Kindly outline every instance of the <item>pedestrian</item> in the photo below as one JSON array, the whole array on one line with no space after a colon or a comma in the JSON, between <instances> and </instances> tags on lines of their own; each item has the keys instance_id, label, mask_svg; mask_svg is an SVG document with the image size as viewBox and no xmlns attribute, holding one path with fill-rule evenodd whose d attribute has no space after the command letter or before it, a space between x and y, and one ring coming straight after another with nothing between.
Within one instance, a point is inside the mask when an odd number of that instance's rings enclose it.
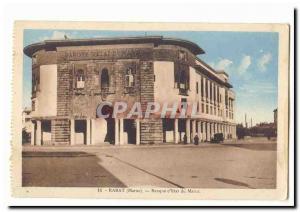
<instances>
[{"instance_id":1,"label":"pedestrian","mask_svg":"<svg viewBox=\"0 0 300 212\"><path fill-rule=\"evenodd\" d=\"M197 134L196 134L194 138L194 144L197 145L199 144L199 138Z\"/></svg>"},{"instance_id":2,"label":"pedestrian","mask_svg":"<svg viewBox=\"0 0 300 212\"><path fill-rule=\"evenodd\" d=\"M187 144L187 137L185 133L183 138L184 144Z\"/></svg>"}]
</instances>

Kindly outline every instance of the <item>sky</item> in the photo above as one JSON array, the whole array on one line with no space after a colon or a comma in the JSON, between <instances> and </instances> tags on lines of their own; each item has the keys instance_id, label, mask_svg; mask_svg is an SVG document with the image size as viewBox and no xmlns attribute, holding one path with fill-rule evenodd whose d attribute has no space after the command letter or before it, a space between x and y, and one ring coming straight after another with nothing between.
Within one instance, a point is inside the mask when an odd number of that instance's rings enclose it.
<instances>
[{"instance_id":1,"label":"sky","mask_svg":"<svg viewBox=\"0 0 300 212\"><path fill-rule=\"evenodd\" d=\"M206 53L197 56L217 70L225 70L229 75L229 81L233 86L236 96L236 100L235 104L236 110L236 114L235 119L237 123L244 123L246 113L249 122L251 117L254 124L264 122L273 122L273 110L277 108L278 84L278 33L270 32L239 32L186 31L114 31L92 30L48 30L26 29L24 32L24 47L30 44L51 39L64 39L64 35L71 39L74 38L113 37L130 36L161 35L167 37L172 37L189 40L199 45ZM23 69L24 73L23 78L23 107L30 107L31 103L31 59L24 54L24 60Z\"/></svg>"}]
</instances>

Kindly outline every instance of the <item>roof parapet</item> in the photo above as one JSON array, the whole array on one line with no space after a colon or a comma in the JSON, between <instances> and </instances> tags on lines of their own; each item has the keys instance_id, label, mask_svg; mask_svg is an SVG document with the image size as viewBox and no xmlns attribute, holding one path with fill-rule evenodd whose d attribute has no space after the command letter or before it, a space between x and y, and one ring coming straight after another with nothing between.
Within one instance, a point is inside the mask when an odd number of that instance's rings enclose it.
<instances>
[{"instance_id":1,"label":"roof parapet","mask_svg":"<svg viewBox=\"0 0 300 212\"><path fill-rule=\"evenodd\" d=\"M43 49L50 48L54 48L64 46L79 46L100 45L123 44L134 44L149 43L153 43L156 45L160 45L164 44L171 45L177 45L189 49L192 53L196 55L205 53L203 49L197 45L197 44L187 40L174 38L165 38L162 36L142 36L138 37L112 37L102 38L80 39L74 39L52 40L46 40L42 42L31 44L25 47L23 50L26 55L30 57L36 52Z\"/></svg>"}]
</instances>

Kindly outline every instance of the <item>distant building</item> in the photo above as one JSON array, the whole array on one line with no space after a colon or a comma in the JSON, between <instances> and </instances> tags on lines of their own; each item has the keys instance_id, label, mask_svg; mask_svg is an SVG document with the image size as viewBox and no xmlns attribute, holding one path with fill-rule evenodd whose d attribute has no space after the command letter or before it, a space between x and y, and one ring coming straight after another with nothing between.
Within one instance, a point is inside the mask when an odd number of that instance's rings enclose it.
<instances>
[{"instance_id":1,"label":"distant building","mask_svg":"<svg viewBox=\"0 0 300 212\"><path fill-rule=\"evenodd\" d=\"M273 110L274 116L274 123L276 127L277 125L277 113L278 109L277 108Z\"/></svg>"},{"instance_id":2,"label":"distant building","mask_svg":"<svg viewBox=\"0 0 300 212\"><path fill-rule=\"evenodd\" d=\"M25 107L22 113L22 127L27 129L31 129L31 109L26 107Z\"/></svg>"},{"instance_id":3,"label":"distant building","mask_svg":"<svg viewBox=\"0 0 300 212\"><path fill-rule=\"evenodd\" d=\"M31 137L31 133L33 132L33 127L31 119L31 109L29 108L24 108L24 109L22 113L22 142L24 143L29 142Z\"/></svg>"}]
</instances>

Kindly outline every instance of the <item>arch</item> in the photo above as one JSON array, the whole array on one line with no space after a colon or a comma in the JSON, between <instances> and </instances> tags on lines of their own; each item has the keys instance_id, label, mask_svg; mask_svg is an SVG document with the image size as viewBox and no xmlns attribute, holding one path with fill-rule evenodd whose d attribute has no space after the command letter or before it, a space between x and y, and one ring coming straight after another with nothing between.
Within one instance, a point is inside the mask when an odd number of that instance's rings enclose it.
<instances>
[{"instance_id":1,"label":"arch","mask_svg":"<svg viewBox=\"0 0 300 212\"><path fill-rule=\"evenodd\" d=\"M85 77L84 70L80 69L79 68L76 72L76 88L81 89L85 88L84 87Z\"/></svg>"},{"instance_id":2,"label":"arch","mask_svg":"<svg viewBox=\"0 0 300 212\"><path fill-rule=\"evenodd\" d=\"M100 81L101 85L101 89L106 88L108 88L110 84L110 82L108 70L107 68L103 68L101 72L101 78L100 76L101 83Z\"/></svg>"}]
</instances>

